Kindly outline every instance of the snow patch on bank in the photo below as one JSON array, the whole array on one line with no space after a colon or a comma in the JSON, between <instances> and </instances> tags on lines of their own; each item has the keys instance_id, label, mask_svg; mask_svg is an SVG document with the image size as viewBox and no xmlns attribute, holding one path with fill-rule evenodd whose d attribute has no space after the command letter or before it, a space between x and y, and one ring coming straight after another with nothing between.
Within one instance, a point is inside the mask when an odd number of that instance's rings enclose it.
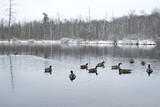
<instances>
[{"instance_id":1,"label":"snow patch on bank","mask_svg":"<svg viewBox=\"0 0 160 107\"><path fill-rule=\"evenodd\" d=\"M38 44L42 45L45 44L43 45L48 44L69 44L74 45L72 44L78 45L76 44L81 45L156 45L156 43L152 40L125 40L127 39L115 41L109 40L94 40L90 41L92 40L75 39L65 38L60 39L62 40L36 40L32 39L28 40L11 40L10 43L13 44ZM7 41L0 41L0 44L9 44L9 42Z\"/></svg>"},{"instance_id":2,"label":"snow patch on bank","mask_svg":"<svg viewBox=\"0 0 160 107\"><path fill-rule=\"evenodd\" d=\"M20 40L14 41L10 41L10 44L58 44L62 43L58 40L37 40L31 39L33 40ZM9 41L0 41L0 44L9 44Z\"/></svg>"},{"instance_id":3,"label":"snow patch on bank","mask_svg":"<svg viewBox=\"0 0 160 107\"><path fill-rule=\"evenodd\" d=\"M61 39L61 44L113 44L114 42L109 40L105 41L101 40L91 40L93 41L89 40L77 39L75 39L74 39L65 38Z\"/></svg>"},{"instance_id":4,"label":"snow patch on bank","mask_svg":"<svg viewBox=\"0 0 160 107\"><path fill-rule=\"evenodd\" d=\"M152 40L118 40L117 43L119 45L157 45L155 44L157 43Z\"/></svg>"}]
</instances>

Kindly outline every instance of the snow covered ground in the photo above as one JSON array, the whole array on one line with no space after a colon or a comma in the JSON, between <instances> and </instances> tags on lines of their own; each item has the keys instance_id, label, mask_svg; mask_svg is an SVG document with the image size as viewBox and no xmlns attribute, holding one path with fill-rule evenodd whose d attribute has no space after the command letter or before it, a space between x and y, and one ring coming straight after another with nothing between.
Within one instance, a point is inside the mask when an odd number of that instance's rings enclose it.
<instances>
[{"instance_id":1,"label":"snow covered ground","mask_svg":"<svg viewBox=\"0 0 160 107\"><path fill-rule=\"evenodd\" d=\"M106 45L116 45L114 44L121 45L157 45L155 44L157 43L152 40L124 40L126 39L122 40L119 40L115 42L111 40L94 40L92 41L80 39L73 39L67 38L63 38L60 40L33 40L35 39L27 40L18 40L14 41L16 40L12 41L11 39L10 43L13 44L72 44L76 45L74 44L89 45L96 45L94 44L99 45L99 44L103 45L101 44ZM9 44L9 42L7 41L0 41L0 44Z\"/></svg>"},{"instance_id":2,"label":"snow covered ground","mask_svg":"<svg viewBox=\"0 0 160 107\"><path fill-rule=\"evenodd\" d=\"M152 40L120 40L116 43L118 44L125 45L157 45L155 44L157 43Z\"/></svg>"},{"instance_id":3,"label":"snow covered ground","mask_svg":"<svg viewBox=\"0 0 160 107\"><path fill-rule=\"evenodd\" d=\"M19 40L15 41L10 41L11 44L60 44L61 42L57 40ZM0 41L0 44L9 44L9 41Z\"/></svg>"}]
</instances>

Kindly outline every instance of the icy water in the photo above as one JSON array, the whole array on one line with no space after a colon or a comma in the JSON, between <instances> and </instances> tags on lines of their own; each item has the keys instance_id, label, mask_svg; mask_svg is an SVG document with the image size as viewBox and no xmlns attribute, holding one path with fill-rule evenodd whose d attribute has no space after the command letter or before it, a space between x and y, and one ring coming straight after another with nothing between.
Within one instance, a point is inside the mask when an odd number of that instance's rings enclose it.
<instances>
[{"instance_id":1,"label":"icy water","mask_svg":"<svg viewBox=\"0 0 160 107\"><path fill-rule=\"evenodd\" d=\"M160 95L160 48L158 45L154 47L155 46L99 46L95 45L93 46L89 46L81 45L83 46L71 45L12 45L10 49L8 45L0 45L0 107L160 107L160 101L159 103ZM104 61L105 68L97 68L98 74L99 75L87 73L89 71L80 69L80 65L88 63L88 68L94 68L97 64L98 63ZM112 70L111 67L112 65L116 65L120 62L122 63L121 68L125 68L132 69L132 73L120 75L118 70ZM146 71L148 64L151 64L151 68L153 69L153 73L149 77ZM76 74L76 79L72 81L68 78L71 70ZM44 69L50 66L52 64L53 73L45 73ZM129 61L132 57L136 62L130 65ZM146 62L145 67L140 64L142 60ZM11 55L6 55L10 52L8 51L11 50Z\"/></svg>"}]
</instances>

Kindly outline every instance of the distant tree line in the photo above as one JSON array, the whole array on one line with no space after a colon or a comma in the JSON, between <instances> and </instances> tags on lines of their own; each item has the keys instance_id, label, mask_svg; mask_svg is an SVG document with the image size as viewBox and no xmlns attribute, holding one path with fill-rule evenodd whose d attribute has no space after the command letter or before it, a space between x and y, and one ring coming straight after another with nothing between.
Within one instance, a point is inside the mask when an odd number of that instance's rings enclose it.
<instances>
[{"instance_id":1,"label":"distant tree line","mask_svg":"<svg viewBox=\"0 0 160 107\"><path fill-rule=\"evenodd\" d=\"M17 23L12 23L10 27L10 31L11 37L12 39L29 40L27 39L44 40L58 40L62 38L82 39L87 40L116 40L114 41L121 39L153 39L160 38L160 9L155 7L149 15L142 12L141 15L136 15L134 10L129 11L128 15L116 18L113 17L110 21L105 20L107 19L99 20L94 20L88 19L90 20L76 19L66 19L62 20L59 18L49 19L48 15L45 13L43 13L44 18L40 21L21 22ZM6 23L3 19L1 19L0 24L0 40L8 40L9 30L7 29L9 29Z\"/></svg>"}]
</instances>

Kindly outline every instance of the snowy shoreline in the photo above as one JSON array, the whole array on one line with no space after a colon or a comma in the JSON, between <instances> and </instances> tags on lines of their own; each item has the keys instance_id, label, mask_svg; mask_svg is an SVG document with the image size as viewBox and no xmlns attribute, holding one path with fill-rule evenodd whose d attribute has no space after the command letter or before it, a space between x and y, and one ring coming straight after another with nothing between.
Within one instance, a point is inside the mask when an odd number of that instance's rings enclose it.
<instances>
[{"instance_id":1,"label":"snowy shoreline","mask_svg":"<svg viewBox=\"0 0 160 107\"><path fill-rule=\"evenodd\" d=\"M64 38L60 40L33 40L35 39L27 40L12 40L11 39L10 44L41 44L41 45L45 44L43 45L48 44L70 44L77 45L75 44L80 45L97 45L101 44L106 45L156 45L156 42L152 40L129 40L123 39L125 40L119 40L115 42L116 41L108 40L96 40L90 41L79 39L74 39ZM9 44L9 41L5 40L1 41L3 40L0 40L0 44Z\"/></svg>"}]
</instances>

